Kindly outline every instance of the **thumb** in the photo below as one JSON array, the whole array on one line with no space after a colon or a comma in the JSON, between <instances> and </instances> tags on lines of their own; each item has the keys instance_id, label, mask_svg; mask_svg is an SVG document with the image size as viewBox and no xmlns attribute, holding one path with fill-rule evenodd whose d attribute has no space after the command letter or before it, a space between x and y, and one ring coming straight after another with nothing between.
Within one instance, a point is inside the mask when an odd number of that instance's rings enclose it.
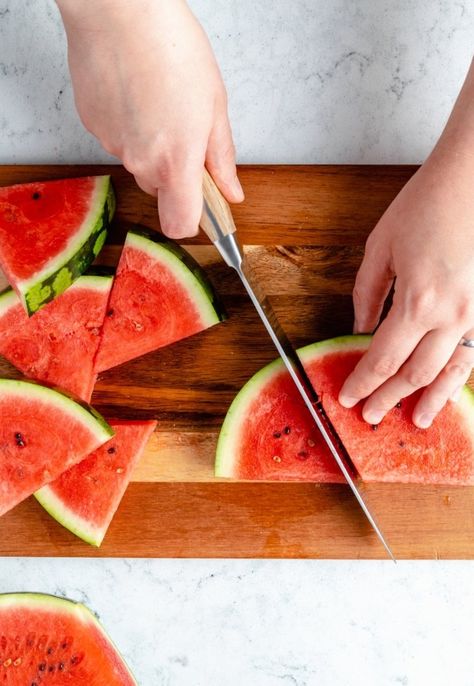
<instances>
[{"instance_id":1,"label":"thumb","mask_svg":"<svg viewBox=\"0 0 474 686\"><path fill-rule=\"evenodd\" d=\"M354 333L371 333L376 327L380 319L384 303L391 288L395 276L390 266L390 256L386 246L379 246L376 250L368 244L361 265L357 274L353 291L354 319Z\"/></svg>"},{"instance_id":2,"label":"thumb","mask_svg":"<svg viewBox=\"0 0 474 686\"><path fill-rule=\"evenodd\" d=\"M224 109L217 117L209 138L206 156L206 167L220 190L229 202L242 202L244 198L244 194L239 180L237 174L235 156L235 151L230 124L226 111Z\"/></svg>"}]
</instances>

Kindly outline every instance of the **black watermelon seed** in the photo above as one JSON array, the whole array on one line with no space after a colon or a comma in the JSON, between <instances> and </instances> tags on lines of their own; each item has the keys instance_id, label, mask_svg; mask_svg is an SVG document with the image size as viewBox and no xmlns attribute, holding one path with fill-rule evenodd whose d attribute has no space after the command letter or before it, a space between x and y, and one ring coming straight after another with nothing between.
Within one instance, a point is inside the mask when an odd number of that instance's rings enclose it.
<instances>
[{"instance_id":1,"label":"black watermelon seed","mask_svg":"<svg viewBox=\"0 0 474 686\"><path fill-rule=\"evenodd\" d=\"M78 663L79 661L79 659L77 655L75 655L71 658L70 662L74 665Z\"/></svg>"},{"instance_id":2,"label":"black watermelon seed","mask_svg":"<svg viewBox=\"0 0 474 686\"><path fill-rule=\"evenodd\" d=\"M402 406L402 404L400 400L396 405L396 408L400 409Z\"/></svg>"},{"instance_id":3,"label":"black watermelon seed","mask_svg":"<svg viewBox=\"0 0 474 686\"><path fill-rule=\"evenodd\" d=\"M40 192L37 191L32 194L32 199L35 200L39 199L41 196Z\"/></svg>"},{"instance_id":4,"label":"black watermelon seed","mask_svg":"<svg viewBox=\"0 0 474 686\"><path fill-rule=\"evenodd\" d=\"M277 431L276 430L273 434L273 436L276 440L277 439L281 437L281 432Z\"/></svg>"},{"instance_id":5,"label":"black watermelon seed","mask_svg":"<svg viewBox=\"0 0 474 686\"><path fill-rule=\"evenodd\" d=\"M375 431L378 429L378 425L376 424L372 424L374 425L371 425L372 430Z\"/></svg>"},{"instance_id":6,"label":"black watermelon seed","mask_svg":"<svg viewBox=\"0 0 474 686\"><path fill-rule=\"evenodd\" d=\"M304 460L308 458L308 452L303 450L303 451L298 452L297 457L302 460Z\"/></svg>"},{"instance_id":7,"label":"black watermelon seed","mask_svg":"<svg viewBox=\"0 0 474 686\"><path fill-rule=\"evenodd\" d=\"M55 671L55 665L50 665L49 668L49 672L51 673Z\"/></svg>"},{"instance_id":8,"label":"black watermelon seed","mask_svg":"<svg viewBox=\"0 0 474 686\"><path fill-rule=\"evenodd\" d=\"M42 672L46 670L46 663L40 663L38 666L38 670Z\"/></svg>"},{"instance_id":9,"label":"black watermelon seed","mask_svg":"<svg viewBox=\"0 0 474 686\"><path fill-rule=\"evenodd\" d=\"M406 446L405 445L405 442L402 440L399 441L399 446L402 447Z\"/></svg>"},{"instance_id":10,"label":"black watermelon seed","mask_svg":"<svg viewBox=\"0 0 474 686\"><path fill-rule=\"evenodd\" d=\"M54 650L55 649L51 646L49 646L47 650L47 654L49 655L53 654Z\"/></svg>"},{"instance_id":11,"label":"black watermelon seed","mask_svg":"<svg viewBox=\"0 0 474 686\"><path fill-rule=\"evenodd\" d=\"M20 432L16 432L14 436L15 438L16 443L18 447L24 447L25 445L24 437L23 436Z\"/></svg>"},{"instance_id":12,"label":"black watermelon seed","mask_svg":"<svg viewBox=\"0 0 474 686\"><path fill-rule=\"evenodd\" d=\"M113 309L109 309L107 312L107 316L110 317L112 317L114 315L114 311Z\"/></svg>"},{"instance_id":13,"label":"black watermelon seed","mask_svg":"<svg viewBox=\"0 0 474 686\"><path fill-rule=\"evenodd\" d=\"M65 667L64 663L62 662L61 661L58 665L58 669L59 671L63 671Z\"/></svg>"},{"instance_id":14,"label":"black watermelon seed","mask_svg":"<svg viewBox=\"0 0 474 686\"><path fill-rule=\"evenodd\" d=\"M112 446L108 448L107 452L110 454L114 454L116 452L116 448Z\"/></svg>"},{"instance_id":15,"label":"black watermelon seed","mask_svg":"<svg viewBox=\"0 0 474 686\"><path fill-rule=\"evenodd\" d=\"M37 682L33 682L32 681L31 686L38 686Z\"/></svg>"},{"instance_id":16,"label":"black watermelon seed","mask_svg":"<svg viewBox=\"0 0 474 686\"><path fill-rule=\"evenodd\" d=\"M290 434L291 430L292 429L288 426L285 426L284 430L283 428L283 432L287 435Z\"/></svg>"}]
</instances>

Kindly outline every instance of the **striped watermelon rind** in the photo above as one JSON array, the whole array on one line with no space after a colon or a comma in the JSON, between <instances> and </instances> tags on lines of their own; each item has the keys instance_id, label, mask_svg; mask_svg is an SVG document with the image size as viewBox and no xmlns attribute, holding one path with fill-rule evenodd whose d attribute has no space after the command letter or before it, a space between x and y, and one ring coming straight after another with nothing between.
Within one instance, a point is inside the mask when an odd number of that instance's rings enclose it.
<instances>
[{"instance_id":1,"label":"striped watermelon rind","mask_svg":"<svg viewBox=\"0 0 474 686\"><path fill-rule=\"evenodd\" d=\"M33 314L44 305L52 300L67 289L78 277L82 275L97 256L105 243L108 229L115 210L116 202L110 176L100 176L95 179L95 190L88 214L74 238L69 244L67 249L50 261L42 270L26 280L19 281L15 286L29 315Z\"/></svg>"}]
</instances>

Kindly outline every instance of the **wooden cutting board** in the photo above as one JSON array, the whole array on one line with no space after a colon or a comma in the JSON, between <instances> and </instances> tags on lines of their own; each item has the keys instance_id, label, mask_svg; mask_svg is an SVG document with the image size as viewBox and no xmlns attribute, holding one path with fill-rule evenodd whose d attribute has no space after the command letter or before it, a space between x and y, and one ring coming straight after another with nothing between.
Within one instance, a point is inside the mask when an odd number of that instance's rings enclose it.
<instances>
[{"instance_id":1,"label":"wooden cutting board","mask_svg":"<svg viewBox=\"0 0 474 686\"><path fill-rule=\"evenodd\" d=\"M219 428L230 402L248 377L276 356L236 276L222 264L215 250L202 236L185 242L185 246L207 270L219 291L230 316L228 321L201 334L102 374L92 401L105 416L131 418L158 418L159 425L136 472L102 547L95 551L51 520L33 498L25 502L0 519L0 555L80 556L384 558L383 550L361 514L347 486L217 481L213 476L214 451ZM352 331L351 291L366 237L388 204L417 168L413 167L376 166L247 166L239 170L247 198L234 212L241 241L295 346ZM398 558L474 558L474 488L369 485L365 494ZM116 264L126 230L136 222L158 229L155 201L137 189L131 176L118 166L0 166L0 185L75 175L112 173L119 202L109 243L104 250L103 261ZM0 362L0 375L15 374L8 364Z\"/></svg>"}]
</instances>

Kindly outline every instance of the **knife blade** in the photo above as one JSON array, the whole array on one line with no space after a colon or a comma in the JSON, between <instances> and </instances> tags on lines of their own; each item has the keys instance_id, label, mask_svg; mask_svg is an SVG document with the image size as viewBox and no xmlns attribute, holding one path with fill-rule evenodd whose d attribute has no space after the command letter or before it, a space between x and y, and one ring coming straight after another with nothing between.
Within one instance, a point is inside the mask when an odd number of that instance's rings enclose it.
<instances>
[{"instance_id":1,"label":"knife blade","mask_svg":"<svg viewBox=\"0 0 474 686\"><path fill-rule=\"evenodd\" d=\"M203 190L204 202L200 225L212 242L227 265L236 271L257 312L294 383L306 407L359 504L366 517L391 559L395 562L395 558L374 517L371 513L356 482L358 474L354 464L332 424L323 407L319 395L309 379L297 354L279 323L266 297L261 291L257 281L252 278L236 236L236 228L229 205L220 192L209 173L205 169L204 173Z\"/></svg>"}]
</instances>

